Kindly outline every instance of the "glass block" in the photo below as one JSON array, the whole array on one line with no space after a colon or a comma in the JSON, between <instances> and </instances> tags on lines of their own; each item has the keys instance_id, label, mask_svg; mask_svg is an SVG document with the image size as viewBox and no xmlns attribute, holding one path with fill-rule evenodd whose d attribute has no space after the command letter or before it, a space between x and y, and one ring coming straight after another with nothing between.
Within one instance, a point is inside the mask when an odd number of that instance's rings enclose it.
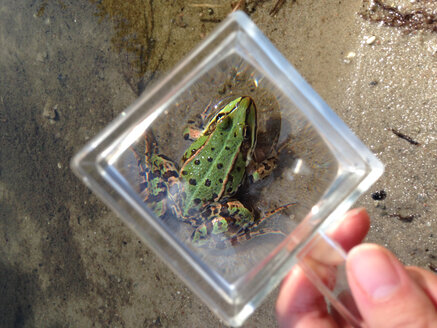
<instances>
[{"instance_id":1,"label":"glass block","mask_svg":"<svg viewBox=\"0 0 437 328\"><path fill-rule=\"evenodd\" d=\"M217 315L229 325L238 326L245 320L299 259L297 255L319 232L319 228L345 212L362 193L369 188L383 172L383 165L351 132L243 12L235 12L169 73L145 92L74 157L71 165L75 173L143 240L158 254Z\"/></svg>"}]
</instances>

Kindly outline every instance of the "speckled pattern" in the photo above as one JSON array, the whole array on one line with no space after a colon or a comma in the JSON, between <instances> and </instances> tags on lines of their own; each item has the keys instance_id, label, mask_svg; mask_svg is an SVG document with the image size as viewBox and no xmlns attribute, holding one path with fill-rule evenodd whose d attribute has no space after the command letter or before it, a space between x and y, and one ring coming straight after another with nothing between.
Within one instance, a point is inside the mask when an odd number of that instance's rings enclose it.
<instances>
[{"instance_id":1,"label":"speckled pattern","mask_svg":"<svg viewBox=\"0 0 437 328\"><path fill-rule=\"evenodd\" d=\"M0 327L205 327L224 326L146 246L70 172L69 163L72 155L122 111L150 81L172 67L231 11L231 1L223 1L224 5L211 8L198 7L175 0L171 6L160 7L156 2L133 1L132 8L112 8L85 1L23 1L4 0L0 5L0 277L1 284ZM363 141L386 164L386 172L376 185L357 204L368 208L373 220L368 240L386 246L397 254L404 263L426 267L437 264L437 144L437 34L425 29L413 30L374 23L359 15L359 11L368 10L366 2L298 0L286 2L274 17L269 15L275 1L247 1L246 9L259 27L326 101ZM147 13L141 22L141 15L127 17L139 20L134 27L147 34L143 45L133 49L132 44L120 42L126 37L118 28L129 10ZM275 295L271 295L247 322L244 327L275 327L274 307ZM372 200L371 192L384 189L388 197L380 201ZM415 145L395 135L392 128L420 143ZM431 1L417 1L417 6L432 6Z\"/></svg>"}]
</instances>

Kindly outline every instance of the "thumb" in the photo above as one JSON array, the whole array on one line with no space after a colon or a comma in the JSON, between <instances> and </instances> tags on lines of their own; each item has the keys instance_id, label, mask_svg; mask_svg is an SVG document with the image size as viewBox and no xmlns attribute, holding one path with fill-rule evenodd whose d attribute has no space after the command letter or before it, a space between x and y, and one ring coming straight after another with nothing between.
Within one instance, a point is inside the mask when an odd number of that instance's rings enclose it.
<instances>
[{"instance_id":1,"label":"thumb","mask_svg":"<svg viewBox=\"0 0 437 328\"><path fill-rule=\"evenodd\" d=\"M377 245L365 244L356 247L349 254L347 260L347 274L352 293L365 323L371 328L382 327L388 328L395 327L437 327L437 311L433 303L422 289L412 280L402 264L386 249Z\"/></svg>"}]
</instances>

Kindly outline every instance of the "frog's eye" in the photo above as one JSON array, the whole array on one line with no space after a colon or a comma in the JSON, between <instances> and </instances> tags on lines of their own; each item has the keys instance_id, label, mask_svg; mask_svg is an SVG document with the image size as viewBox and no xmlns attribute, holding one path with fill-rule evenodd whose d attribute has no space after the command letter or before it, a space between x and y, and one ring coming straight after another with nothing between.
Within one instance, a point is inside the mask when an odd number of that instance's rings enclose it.
<instances>
[{"instance_id":1,"label":"frog's eye","mask_svg":"<svg viewBox=\"0 0 437 328\"><path fill-rule=\"evenodd\" d=\"M220 121L220 120L224 115L225 117L225 113L220 113L216 116L216 120L219 121Z\"/></svg>"}]
</instances>

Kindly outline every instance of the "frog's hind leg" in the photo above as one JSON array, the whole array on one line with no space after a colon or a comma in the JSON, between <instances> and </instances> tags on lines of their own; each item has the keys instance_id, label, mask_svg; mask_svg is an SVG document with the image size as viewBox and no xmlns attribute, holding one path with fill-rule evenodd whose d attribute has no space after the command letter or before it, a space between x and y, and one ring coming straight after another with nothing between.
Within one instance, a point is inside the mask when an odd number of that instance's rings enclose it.
<instances>
[{"instance_id":1,"label":"frog's hind leg","mask_svg":"<svg viewBox=\"0 0 437 328\"><path fill-rule=\"evenodd\" d=\"M197 220L197 223L192 225L196 227L191 237L191 241L195 246L211 248L226 248L231 246L231 240L241 232L244 227L250 226L254 219L253 213L237 200L234 200L223 203L215 202L208 203L193 220Z\"/></svg>"},{"instance_id":2,"label":"frog's hind leg","mask_svg":"<svg viewBox=\"0 0 437 328\"><path fill-rule=\"evenodd\" d=\"M254 221L254 217L253 213L237 200L224 203L213 203L208 205L204 211L203 215L210 218L198 225L196 229L192 234L191 239L194 245L212 248L225 248L242 244L252 238L268 234L285 235L282 232L268 228L257 229L258 226L267 219L284 210L296 204L294 203L286 204L266 213L263 217L258 220Z\"/></svg>"},{"instance_id":3,"label":"frog's hind leg","mask_svg":"<svg viewBox=\"0 0 437 328\"><path fill-rule=\"evenodd\" d=\"M259 219L256 223L256 225L258 225L267 219L273 216L278 213L282 212L282 211L287 209L297 204L296 202L292 202L278 207L265 213L263 217Z\"/></svg>"},{"instance_id":4,"label":"frog's hind leg","mask_svg":"<svg viewBox=\"0 0 437 328\"><path fill-rule=\"evenodd\" d=\"M265 159L260 162L253 161L248 169L248 180L252 183L262 180L267 177L271 175L278 165L278 158L282 151L291 144L291 136L288 136L278 147L278 149L272 151L269 157Z\"/></svg>"},{"instance_id":5,"label":"frog's hind leg","mask_svg":"<svg viewBox=\"0 0 437 328\"><path fill-rule=\"evenodd\" d=\"M255 230L251 231L250 229L246 229L233 238L229 241L232 246L235 246L242 245L248 241L255 238L262 236L269 235L275 235L284 237L287 235L282 232L282 231L269 228L262 228Z\"/></svg>"},{"instance_id":6,"label":"frog's hind leg","mask_svg":"<svg viewBox=\"0 0 437 328\"><path fill-rule=\"evenodd\" d=\"M139 172L139 178L138 193L142 200L152 209L155 214L161 218L165 216L169 208L173 211L176 206L173 195L179 190L178 169L175 163L164 155L160 154L156 139L151 131L147 131L144 138L145 145L144 148L144 154L139 154L134 148L132 150L137 161Z\"/></svg>"},{"instance_id":7,"label":"frog's hind leg","mask_svg":"<svg viewBox=\"0 0 437 328\"><path fill-rule=\"evenodd\" d=\"M200 247L204 247L212 249L223 249L240 245L242 245L249 240L263 235L277 235L286 236L282 231L266 228L258 229L253 231L248 227L237 230L238 229L231 229L225 232L213 233L211 232L215 229L219 231L220 227L226 226L226 218L215 218L210 221L202 224L194 231L191 237L191 240L194 245Z\"/></svg>"},{"instance_id":8,"label":"frog's hind leg","mask_svg":"<svg viewBox=\"0 0 437 328\"><path fill-rule=\"evenodd\" d=\"M140 197L152 210L156 214L160 217L162 217L166 214L167 210L167 185L164 183L162 183L162 178L153 173L153 170L150 166L150 162L146 154L145 157L140 157L136 151L133 151L134 155L136 158L139 170L138 175L138 182L137 191Z\"/></svg>"},{"instance_id":9,"label":"frog's hind leg","mask_svg":"<svg viewBox=\"0 0 437 328\"><path fill-rule=\"evenodd\" d=\"M231 243L234 246L242 244L248 240L254 238L265 235L277 235L286 236L282 231L276 230L269 228L258 228L259 225L266 220L283 211L284 210L296 205L296 203L290 203L278 207L265 213L263 217L258 220L248 227L241 231L235 236L232 238Z\"/></svg>"}]
</instances>

